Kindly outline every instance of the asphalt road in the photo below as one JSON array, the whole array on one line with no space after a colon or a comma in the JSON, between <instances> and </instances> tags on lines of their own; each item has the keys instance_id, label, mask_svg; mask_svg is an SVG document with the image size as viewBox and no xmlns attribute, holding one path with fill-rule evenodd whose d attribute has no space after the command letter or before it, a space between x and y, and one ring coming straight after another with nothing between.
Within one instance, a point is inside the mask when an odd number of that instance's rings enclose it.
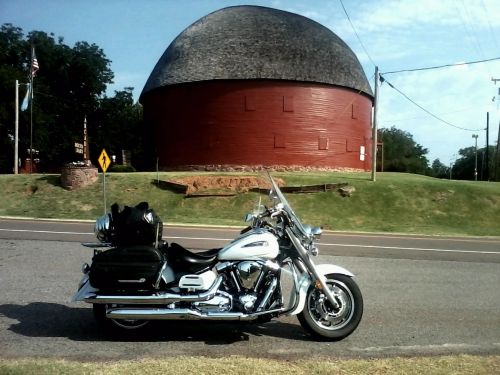
<instances>
[{"instance_id":1,"label":"asphalt road","mask_svg":"<svg viewBox=\"0 0 500 375\"><path fill-rule=\"evenodd\" d=\"M322 237L319 246L321 254L344 256L423 260L435 260L500 263L500 237L455 237L379 234L325 232ZM83 243L95 243L96 239L93 232L93 222L54 221L42 220L17 220L0 218L0 239L17 239L76 242ZM240 229L236 228L219 228L170 225L166 224L163 233L163 239L172 242L177 242L194 250L203 250L222 246L236 237Z\"/></svg>"},{"instance_id":2,"label":"asphalt road","mask_svg":"<svg viewBox=\"0 0 500 375\"><path fill-rule=\"evenodd\" d=\"M347 268L356 274L365 302L365 313L357 332L339 343L313 342L304 332L294 317L284 317L270 323L261 325L233 324L215 324L199 322L160 322L138 336L106 336L96 328L89 305L69 302L79 280L81 263L90 261L92 249L80 246L79 242L93 242L92 223L86 223L0 220L0 357L52 357L72 359L94 359L107 360L184 355L204 355L218 357L234 354L247 356L280 358L369 357L401 355L472 354L500 354L500 238L456 238L327 233L322 238L318 263L334 263ZM217 247L234 237L237 231L225 229L168 227L164 231L165 239L198 249Z\"/></svg>"}]
</instances>

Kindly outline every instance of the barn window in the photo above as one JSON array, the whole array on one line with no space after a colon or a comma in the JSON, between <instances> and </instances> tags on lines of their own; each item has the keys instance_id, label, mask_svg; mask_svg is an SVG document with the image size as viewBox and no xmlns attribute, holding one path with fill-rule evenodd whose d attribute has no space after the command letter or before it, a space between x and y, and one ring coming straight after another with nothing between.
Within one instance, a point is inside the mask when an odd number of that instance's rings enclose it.
<instances>
[{"instance_id":1,"label":"barn window","mask_svg":"<svg viewBox=\"0 0 500 375\"><path fill-rule=\"evenodd\" d=\"M245 111L255 111L256 109L255 100L254 96L250 95L246 95L245 98Z\"/></svg>"},{"instance_id":2,"label":"barn window","mask_svg":"<svg viewBox=\"0 0 500 375\"><path fill-rule=\"evenodd\" d=\"M357 119L357 109L358 109L356 105L354 104L356 103L352 103L351 106L351 118L353 119Z\"/></svg>"},{"instance_id":3,"label":"barn window","mask_svg":"<svg viewBox=\"0 0 500 375\"><path fill-rule=\"evenodd\" d=\"M329 145L329 141L328 137L320 136L318 139L318 149L321 150L328 150Z\"/></svg>"},{"instance_id":4,"label":"barn window","mask_svg":"<svg viewBox=\"0 0 500 375\"><path fill-rule=\"evenodd\" d=\"M283 112L292 112L294 111L293 100L293 96L283 96Z\"/></svg>"},{"instance_id":5,"label":"barn window","mask_svg":"<svg viewBox=\"0 0 500 375\"><path fill-rule=\"evenodd\" d=\"M347 139L346 142L346 151L349 152L358 152L362 143L360 139L356 139L354 138L352 139Z\"/></svg>"},{"instance_id":6,"label":"barn window","mask_svg":"<svg viewBox=\"0 0 500 375\"><path fill-rule=\"evenodd\" d=\"M285 136L280 134L275 134L274 137L274 148L285 148Z\"/></svg>"}]
</instances>

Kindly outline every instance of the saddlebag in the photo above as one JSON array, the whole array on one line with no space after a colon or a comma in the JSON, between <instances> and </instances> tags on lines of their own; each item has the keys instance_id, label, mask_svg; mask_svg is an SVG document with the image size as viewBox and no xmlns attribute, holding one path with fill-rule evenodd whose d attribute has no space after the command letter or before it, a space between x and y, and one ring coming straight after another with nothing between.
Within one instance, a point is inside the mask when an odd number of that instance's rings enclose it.
<instances>
[{"instance_id":1,"label":"saddlebag","mask_svg":"<svg viewBox=\"0 0 500 375\"><path fill-rule=\"evenodd\" d=\"M125 247L119 247L98 253L93 257L89 275L90 283L93 287L102 290L152 290L157 280L164 261L164 256L160 251L151 246L129 246Z\"/></svg>"}]
</instances>

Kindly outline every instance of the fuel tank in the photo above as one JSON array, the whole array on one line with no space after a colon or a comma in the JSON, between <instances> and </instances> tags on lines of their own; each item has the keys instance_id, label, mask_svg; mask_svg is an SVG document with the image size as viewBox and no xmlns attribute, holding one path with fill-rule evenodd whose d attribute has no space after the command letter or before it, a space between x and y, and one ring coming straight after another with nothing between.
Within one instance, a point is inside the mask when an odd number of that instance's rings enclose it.
<instances>
[{"instance_id":1,"label":"fuel tank","mask_svg":"<svg viewBox=\"0 0 500 375\"><path fill-rule=\"evenodd\" d=\"M255 228L241 235L224 247L218 254L218 259L222 261L237 260L275 259L279 252L279 247L278 242L275 236L267 230L260 228Z\"/></svg>"}]
</instances>

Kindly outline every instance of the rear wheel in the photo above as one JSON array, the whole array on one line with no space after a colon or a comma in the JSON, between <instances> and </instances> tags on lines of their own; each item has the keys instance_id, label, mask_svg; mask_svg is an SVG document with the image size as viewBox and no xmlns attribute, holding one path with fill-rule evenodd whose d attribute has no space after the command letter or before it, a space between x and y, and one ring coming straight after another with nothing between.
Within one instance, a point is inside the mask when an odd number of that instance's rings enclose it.
<instances>
[{"instance_id":1,"label":"rear wheel","mask_svg":"<svg viewBox=\"0 0 500 375\"><path fill-rule=\"evenodd\" d=\"M297 316L303 328L307 330L311 335L318 339L335 341L343 339L352 333L357 327L361 319L363 312L363 299L359 288L355 281L350 277L339 274L331 274L326 276L327 278L326 283L330 289L337 303L337 307L333 306L321 290L311 285L307 293L305 306L303 311Z\"/></svg>"},{"instance_id":2,"label":"rear wheel","mask_svg":"<svg viewBox=\"0 0 500 375\"><path fill-rule=\"evenodd\" d=\"M118 319L111 319L106 317L106 309L112 307L118 307L115 305L97 304L93 304L93 309L94 317L98 325L99 326L106 329L136 330L140 329L147 325L150 322L147 320Z\"/></svg>"}]
</instances>

